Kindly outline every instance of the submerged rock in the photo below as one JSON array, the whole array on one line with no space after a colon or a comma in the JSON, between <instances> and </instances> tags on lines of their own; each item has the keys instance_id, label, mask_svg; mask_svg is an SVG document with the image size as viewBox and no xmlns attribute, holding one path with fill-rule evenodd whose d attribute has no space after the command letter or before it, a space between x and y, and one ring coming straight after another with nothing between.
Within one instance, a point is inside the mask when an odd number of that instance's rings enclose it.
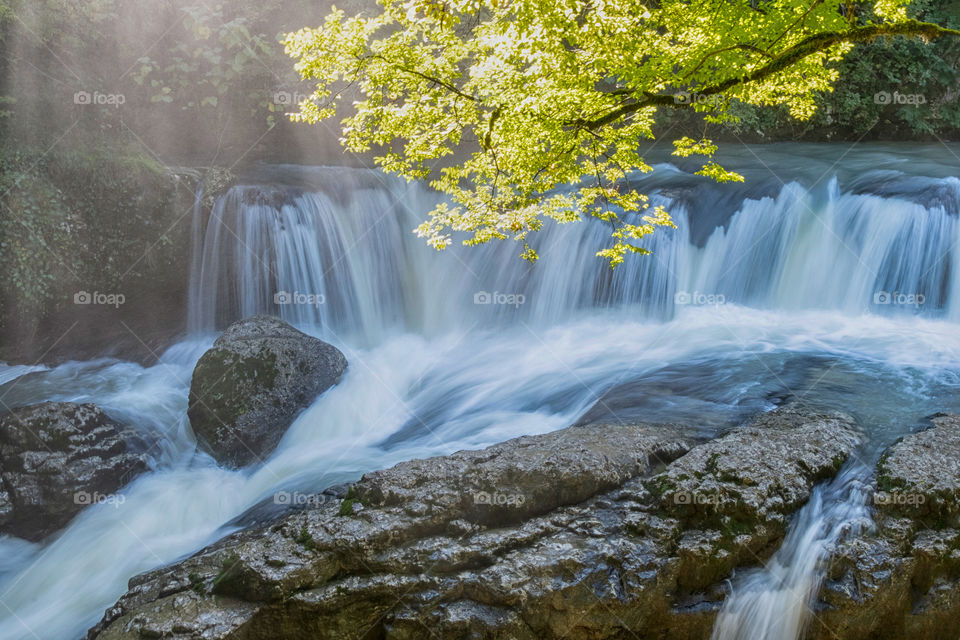
<instances>
[{"instance_id":1,"label":"submerged rock","mask_svg":"<svg viewBox=\"0 0 960 640\"><path fill-rule=\"evenodd\" d=\"M725 590L723 581L734 567L761 565L783 534L787 516L806 500L815 481L835 472L856 446L857 434L848 416L812 414L790 409L776 412L700 446L677 425L590 425L511 440L487 449L410 462L364 476L338 505L325 502L267 525L239 532L179 563L133 578L129 591L88 635L101 640L145 637L229 639L472 638L707 638Z\"/></svg>"},{"instance_id":2,"label":"submerged rock","mask_svg":"<svg viewBox=\"0 0 960 640\"><path fill-rule=\"evenodd\" d=\"M15 409L0 420L0 531L35 542L59 530L86 506L106 499L137 475L147 469L147 456L139 451L135 437L93 404L83 404L47 402Z\"/></svg>"},{"instance_id":3,"label":"submerged rock","mask_svg":"<svg viewBox=\"0 0 960 640\"><path fill-rule=\"evenodd\" d=\"M192 377L188 415L199 442L221 464L236 468L260 461L271 453L300 410L311 404L316 397L338 382L347 365L344 355L335 347L301 332L278 318L257 315L232 324L199 360Z\"/></svg>"}]
</instances>

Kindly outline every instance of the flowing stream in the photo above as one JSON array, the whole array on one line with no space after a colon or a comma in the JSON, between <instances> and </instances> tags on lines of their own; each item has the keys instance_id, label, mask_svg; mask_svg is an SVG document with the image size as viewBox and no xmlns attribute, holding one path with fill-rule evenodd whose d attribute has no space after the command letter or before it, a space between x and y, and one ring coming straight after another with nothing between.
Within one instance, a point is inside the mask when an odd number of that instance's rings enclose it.
<instances>
[{"instance_id":1,"label":"flowing stream","mask_svg":"<svg viewBox=\"0 0 960 640\"><path fill-rule=\"evenodd\" d=\"M848 465L833 481L815 488L810 500L794 519L782 546L762 570L750 571L734 581L734 590L726 600L716 622L711 640L795 640L800 638L810 620L815 597L824 577L825 567L832 547L843 538L854 536L873 526L867 505L870 491L867 468L859 464Z\"/></svg>"},{"instance_id":2,"label":"flowing stream","mask_svg":"<svg viewBox=\"0 0 960 640\"><path fill-rule=\"evenodd\" d=\"M614 272L593 256L609 234L598 222L549 228L536 240L542 259L534 267L518 259L512 244L433 252L409 232L439 200L431 191L368 170L267 166L219 199L208 221L197 212L188 322L191 333L151 367L110 359L67 363L51 369L0 367L0 397L9 407L51 400L97 403L118 420L164 438L153 452L152 469L122 490L123 500L89 506L62 533L39 545L0 537L0 638L66 639L79 638L125 590L129 577L183 557L236 529L235 518L280 491L316 491L402 460L482 447L519 435L543 433L588 420L684 421L710 437L793 398L854 414L865 432L864 460L938 411L960 410L960 226L960 160L874 147L840 157L840 150L793 146L744 151L727 162L747 175L744 185L717 186L665 162L636 182L658 203L667 205L680 228L656 233L652 256L632 259ZM196 361L226 323L254 313L273 313L344 350L350 364L341 382L304 410L263 465L240 471L224 470L196 449L185 413L190 376ZM862 496L868 465L853 464L820 488L795 518L783 547L765 568L739 575L715 629L715 638L799 638L829 545L870 522ZM783 180L767 166L792 168Z\"/></svg>"}]
</instances>

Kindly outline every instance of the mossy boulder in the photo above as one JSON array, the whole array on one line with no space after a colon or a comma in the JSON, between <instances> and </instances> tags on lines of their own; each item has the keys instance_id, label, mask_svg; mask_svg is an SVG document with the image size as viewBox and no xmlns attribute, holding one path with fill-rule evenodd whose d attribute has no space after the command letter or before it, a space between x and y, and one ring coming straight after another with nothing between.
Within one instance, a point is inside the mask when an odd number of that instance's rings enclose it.
<instances>
[{"instance_id":1,"label":"mossy boulder","mask_svg":"<svg viewBox=\"0 0 960 640\"><path fill-rule=\"evenodd\" d=\"M876 507L886 515L896 515L922 521L933 528L960 527L960 415L939 415L933 418L933 428L905 437L880 459L877 469L877 491L875 501Z\"/></svg>"},{"instance_id":2,"label":"mossy boulder","mask_svg":"<svg viewBox=\"0 0 960 640\"><path fill-rule=\"evenodd\" d=\"M272 452L299 412L313 402L315 398L338 382L347 365L345 356L335 347L301 332L280 319L267 316L256 316L239 321L230 326L200 359L193 373L188 414L200 446L226 467L238 468L261 461Z\"/></svg>"}]
</instances>

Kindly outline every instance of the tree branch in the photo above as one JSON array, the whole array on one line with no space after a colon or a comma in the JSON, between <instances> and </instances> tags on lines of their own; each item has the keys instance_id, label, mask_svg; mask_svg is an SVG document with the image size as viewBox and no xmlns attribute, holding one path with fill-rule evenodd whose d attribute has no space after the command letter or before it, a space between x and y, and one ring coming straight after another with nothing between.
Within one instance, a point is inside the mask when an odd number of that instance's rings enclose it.
<instances>
[{"instance_id":1,"label":"tree branch","mask_svg":"<svg viewBox=\"0 0 960 640\"><path fill-rule=\"evenodd\" d=\"M867 42L886 36L914 36L931 39L946 35L960 35L960 31L945 28L935 24L913 20L906 20L897 23L873 25L855 28L844 32L834 32L811 35L777 55L767 64L747 74L730 78L711 86L698 89L697 93L704 95L715 95L736 86L760 81L797 63L809 56L823 51L837 44ZM604 127L643 108L676 104L674 94L648 94L642 99L627 103L600 117L589 120L580 118L571 122L573 126L592 130Z\"/></svg>"},{"instance_id":2,"label":"tree branch","mask_svg":"<svg viewBox=\"0 0 960 640\"><path fill-rule=\"evenodd\" d=\"M396 69L408 74L416 76L424 80L435 84L467 100L476 101L477 98L462 91L455 86L441 79L427 75L414 69L407 67L398 65L394 65ZM368 57L378 59L388 64L393 64L380 55L372 55Z\"/></svg>"}]
</instances>

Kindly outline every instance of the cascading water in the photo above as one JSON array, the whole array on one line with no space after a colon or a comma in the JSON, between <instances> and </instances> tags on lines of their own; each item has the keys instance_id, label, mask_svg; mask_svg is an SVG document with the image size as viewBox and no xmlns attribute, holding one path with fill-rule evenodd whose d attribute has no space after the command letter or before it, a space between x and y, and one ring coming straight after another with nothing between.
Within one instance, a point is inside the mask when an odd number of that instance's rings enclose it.
<instances>
[{"instance_id":1,"label":"cascading water","mask_svg":"<svg viewBox=\"0 0 960 640\"><path fill-rule=\"evenodd\" d=\"M711 640L799 640L808 621L832 546L845 537L860 535L860 531L873 527L867 503L870 486L867 482L870 471L858 464L849 467L828 484L815 489L810 499L794 520L782 547L770 560L763 570L748 572L746 576L736 580L734 590L726 600L716 622Z\"/></svg>"},{"instance_id":2,"label":"cascading water","mask_svg":"<svg viewBox=\"0 0 960 640\"><path fill-rule=\"evenodd\" d=\"M672 200L657 191L664 181L686 178L690 187L697 181L667 165L660 165L652 177L641 180L641 188L654 191L654 203L668 206L680 228L654 235L651 258L632 260L613 272L593 257L607 240L609 232L601 223L549 228L534 240L543 258L535 268L516 259L516 247L507 244L434 254L409 232L438 199L425 189L371 173L331 168L311 177L313 192L300 187L235 187L217 203L207 227L202 257L191 290L190 326L196 331L212 331L240 317L269 311L299 326L317 325L373 345L382 340L385 331L398 330L432 334L492 320L522 321L536 327L555 325L581 310L632 305L648 317L669 317L678 302L720 301L768 309L830 309L853 313L903 311L955 318L960 314L960 273L951 267L960 256L956 209L947 210L944 203L922 204L906 199L842 192L836 179L814 192L797 183L787 183L775 197L743 200L738 212L712 231L701 245L687 241L698 218L710 217L709 205ZM472 303L479 292L524 296L522 304L491 305L486 310ZM276 304L276 294L314 295L309 302ZM946 178L934 186L960 194L960 180Z\"/></svg>"},{"instance_id":3,"label":"cascading water","mask_svg":"<svg viewBox=\"0 0 960 640\"><path fill-rule=\"evenodd\" d=\"M122 594L131 575L180 558L230 532L235 517L280 490L315 491L398 461L491 444L517 435L547 432L586 419L690 422L707 436L792 398L857 415L873 448L892 441L936 410L960 410L960 353L957 227L960 181L921 162L903 163L895 154L870 151L821 183L822 160L790 153L797 180L783 185L753 162L744 187L717 186L665 164L637 182L672 212L680 229L658 232L650 246L655 252L612 271L593 256L610 235L598 222L549 228L537 240L542 259L534 267L520 260L512 244L435 253L410 233L438 198L419 184L407 184L368 170L273 167L220 197L208 221L197 214L189 313L191 335L150 368L114 360L68 363L47 371L0 370L0 397L10 407L48 400L96 402L115 418L165 437L154 456L154 469L123 489L124 502L90 506L60 534L40 546L0 537L0 638L77 638ZM299 416L264 465L243 471L226 471L195 450L185 413L191 370L218 330L234 319L256 313L272 313L341 347L351 364L342 380ZM775 600L776 585L791 584L808 596L817 579L819 563L810 561L858 507L852 475L842 474L799 514L775 566L735 586L722 621L737 616L734 637L748 637ZM802 621L765 625L767 637L787 637Z\"/></svg>"}]
</instances>

